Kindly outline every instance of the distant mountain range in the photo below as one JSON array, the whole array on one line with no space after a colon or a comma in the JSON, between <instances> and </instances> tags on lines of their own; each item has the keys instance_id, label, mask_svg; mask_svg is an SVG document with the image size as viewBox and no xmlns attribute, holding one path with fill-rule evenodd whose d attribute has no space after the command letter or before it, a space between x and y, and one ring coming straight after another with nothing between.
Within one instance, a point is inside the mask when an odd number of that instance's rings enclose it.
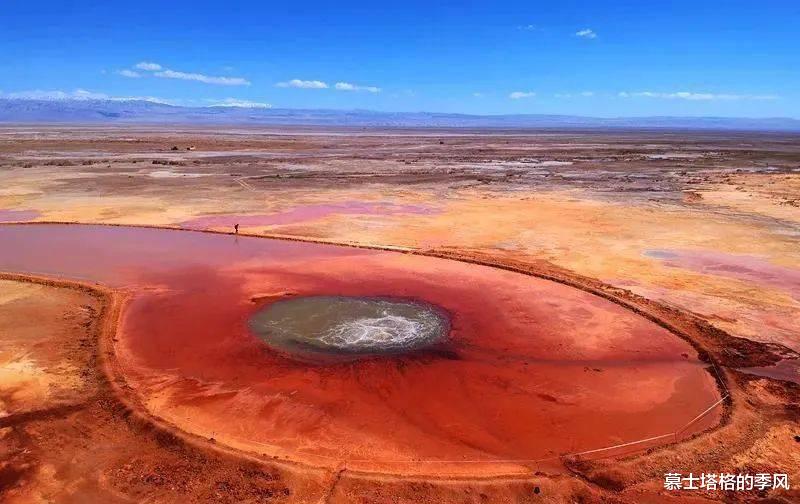
<instances>
[{"instance_id":1,"label":"distant mountain range","mask_svg":"<svg viewBox=\"0 0 800 504\"><path fill-rule=\"evenodd\" d=\"M568 129L621 128L652 128L675 129L794 131L800 132L800 120L789 118L673 117L667 116L606 118L560 115L525 114L511 115L480 115L416 112L382 112L362 110L252 108L215 106L207 107L188 107L138 100L56 100L0 99L0 122L11 123L161 123L336 126L362 127L520 128L561 128Z\"/></svg>"}]
</instances>

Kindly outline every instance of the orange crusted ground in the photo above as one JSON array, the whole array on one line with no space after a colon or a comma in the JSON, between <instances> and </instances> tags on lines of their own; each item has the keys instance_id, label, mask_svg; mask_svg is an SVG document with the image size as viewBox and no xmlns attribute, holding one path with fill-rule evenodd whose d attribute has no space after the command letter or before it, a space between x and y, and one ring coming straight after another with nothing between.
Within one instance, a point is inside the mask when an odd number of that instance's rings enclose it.
<instances>
[{"instance_id":1,"label":"orange crusted ground","mask_svg":"<svg viewBox=\"0 0 800 504\"><path fill-rule=\"evenodd\" d=\"M665 472L783 472L800 482L798 367L800 296L798 185L800 156L794 136L760 134L393 132L355 132L120 128L5 128L0 129L0 221L59 221L154 225L242 232L400 249L402 253L188 232L81 226L0 226L0 271L42 274L50 280L15 275L0 282L0 492L7 501L423 502L757 500L795 501L798 491L673 493L662 489ZM445 343L417 354L314 367L268 350L245 327L249 314L283 296L315 293L407 296L439 304L453 316L454 332ZM721 397L725 398L677 437L580 456L569 454L677 430ZM196 144L196 151L172 153L171 145Z\"/></svg>"}]
</instances>

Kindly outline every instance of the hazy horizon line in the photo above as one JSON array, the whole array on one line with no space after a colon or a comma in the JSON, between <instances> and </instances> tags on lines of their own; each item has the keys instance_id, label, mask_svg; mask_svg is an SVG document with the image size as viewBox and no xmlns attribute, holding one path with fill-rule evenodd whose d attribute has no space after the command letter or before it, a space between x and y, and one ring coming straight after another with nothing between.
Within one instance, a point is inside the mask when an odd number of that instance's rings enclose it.
<instances>
[{"instance_id":1,"label":"hazy horizon line","mask_svg":"<svg viewBox=\"0 0 800 504\"><path fill-rule=\"evenodd\" d=\"M177 109L220 109L248 111L268 114L271 111L279 111L283 110L296 111L362 112L380 114L409 114L454 115L470 117L570 117L602 120L625 119L656 119L660 118L681 119L714 119L771 120L783 120L800 121L800 117L786 116L759 116L725 115L612 115L607 116L583 114L523 112L519 113L493 113L445 112L430 110L384 110L364 108L345 108L325 107L309 108L270 106L266 107L217 104L180 104L137 97L127 98L78 98L74 97L54 98L29 98L0 96L0 101L15 102L72 103L89 103L93 102L108 103L136 103L169 107Z\"/></svg>"}]
</instances>

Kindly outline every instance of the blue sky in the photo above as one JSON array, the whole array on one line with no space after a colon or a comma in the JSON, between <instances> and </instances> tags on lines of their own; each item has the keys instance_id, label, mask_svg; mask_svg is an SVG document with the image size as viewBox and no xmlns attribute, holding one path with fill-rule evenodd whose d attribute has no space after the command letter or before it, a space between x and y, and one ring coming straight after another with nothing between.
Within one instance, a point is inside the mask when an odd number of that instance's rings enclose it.
<instances>
[{"instance_id":1,"label":"blue sky","mask_svg":"<svg viewBox=\"0 0 800 504\"><path fill-rule=\"evenodd\" d=\"M597 116L704 115L763 117L779 116L800 117L800 1L721 1L469 2L404 1L383 6L380 2L321 2L191 1L151 2L29 1L5 0L0 15L0 97L143 97L188 105L220 104L282 107L454 112L485 114L510 113L580 114Z\"/></svg>"}]
</instances>

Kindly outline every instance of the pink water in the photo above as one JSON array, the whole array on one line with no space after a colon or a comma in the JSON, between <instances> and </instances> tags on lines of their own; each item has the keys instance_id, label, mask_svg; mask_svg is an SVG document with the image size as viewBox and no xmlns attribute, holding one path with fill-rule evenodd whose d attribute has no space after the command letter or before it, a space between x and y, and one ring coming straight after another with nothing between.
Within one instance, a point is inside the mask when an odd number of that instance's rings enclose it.
<instances>
[{"instance_id":1,"label":"pink water","mask_svg":"<svg viewBox=\"0 0 800 504\"><path fill-rule=\"evenodd\" d=\"M762 257L750 255L738 255L712 251L672 250L648 250L645 255L659 259L666 265L670 267L687 269L701 273L722 276L786 290L796 299L800 299L800 264L797 269L776 265Z\"/></svg>"}]
</instances>

